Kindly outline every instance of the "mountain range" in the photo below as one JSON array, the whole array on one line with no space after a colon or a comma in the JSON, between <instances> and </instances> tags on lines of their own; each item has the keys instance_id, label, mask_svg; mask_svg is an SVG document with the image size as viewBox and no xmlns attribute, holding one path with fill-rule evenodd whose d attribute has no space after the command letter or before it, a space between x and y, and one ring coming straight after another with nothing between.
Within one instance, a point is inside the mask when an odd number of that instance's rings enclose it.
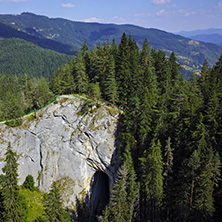
<instances>
[{"instance_id":1,"label":"mountain range","mask_svg":"<svg viewBox=\"0 0 222 222\"><path fill-rule=\"evenodd\" d=\"M190 38L197 41L201 41L207 43L211 43L216 44L220 46L222 46L222 29L199 29L201 30L186 31L182 31L178 33L175 33L181 35L185 37Z\"/></svg>"},{"instance_id":2,"label":"mountain range","mask_svg":"<svg viewBox=\"0 0 222 222\"><path fill-rule=\"evenodd\" d=\"M187 79L192 70L199 72L205 60L207 60L210 66L214 65L222 52L222 47L216 45L193 40L182 36L151 28L150 29L132 25L126 25L104 24L94 23L76 22L60 18L49 18L45 16L36 15L31 13L23 13L19 15L0 15L0 37L5 38L19 38L35 44L43 48L48 49L69 55L74 55L84 42L85 40L89 47L94 47L94 46L104 42L112 42L115 37L116 44L120 43L121 37L124 32L128 35L130 35L137 41L139 49L141 48L146 37L151 48L161 49L166 52L168 57L172 51L174 51L178 61L182 65L183 73Z\"/></svg>"}]
</instances>

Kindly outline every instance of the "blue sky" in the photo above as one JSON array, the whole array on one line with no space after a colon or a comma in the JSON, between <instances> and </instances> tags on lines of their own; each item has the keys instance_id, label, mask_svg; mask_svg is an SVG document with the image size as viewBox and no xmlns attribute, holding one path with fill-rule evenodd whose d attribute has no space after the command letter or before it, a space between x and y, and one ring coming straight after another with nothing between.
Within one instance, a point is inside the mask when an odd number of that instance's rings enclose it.
<instances>
[{"instance_id":1,"label":"blue sky","mask_svg":"<svg viewBox=\"0 0 222 222\"><path fill-rule=\"evenodd\" d=\"M23 12L30 12L54 18L60 17L75 21L97 22L102 23L133 24L148 28L155 28L171 32L176 32L184 30L187 31L198 29L215 28L222 28L222 0L0 0L0 14L19 14Z\"/></svg>"}]
</instances>

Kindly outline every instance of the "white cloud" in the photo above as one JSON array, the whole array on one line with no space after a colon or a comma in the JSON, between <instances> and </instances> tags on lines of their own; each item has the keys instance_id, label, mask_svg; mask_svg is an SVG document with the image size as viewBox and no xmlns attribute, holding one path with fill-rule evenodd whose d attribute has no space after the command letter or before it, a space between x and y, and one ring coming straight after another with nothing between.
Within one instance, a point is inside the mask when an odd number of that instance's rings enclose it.
<instances>
[{"instance_id":1,"label":"white cloud","mask_svg":"<svg viewBox=\"0 0 222 222\"><path fill-rule=\"evenodd\" d=\"M28 0L7 0L6 1L15 3L24 2ZM5 0L1 0L3 1Z\"/></svg>"},{"instance_id":2,"label":"white cloud","mask_svg":"<svg viewBox=\"0 0 222 222\"><path fill-rule=\"evenodd\" d=\"M170 0L153 0L152 3L154 4L158 4L159 5L160 4L164 4L169 3L172 1Z\"/></svg>"},{"instance_id":3,"label":"white cloud","mask_svg":"<svg viewBox=\"0 0 222 222\"><path fill-rule=\"evenodd\" d=\"M214 7L217 8L222 8L222 2L218 2L216 6Z\"/></svg>"},{"instance_id":4,"label":"white cloud","mask_svg":"<svg viewBox=\"0 0 222 222\"><path fill-rule=\"evenodd\" d=\"M117 16L113 16L115 17L101 18L93 17L84 19L84 20L81 21L86 22L91 22L102 23L106 23L110 24L111 23L120 24L124 24L128 21L125 18Z\"/></svg>"},{"instance_id":5,"label":"white cloud","mask_svg":"<svg viewBox=\"0 0 222 222\"><path fill-rule=\"evenodd\" d=\"M134 14L134 17L144 18L149 17L153 16L152 15L152 13L137 13L139 14Z\"/></svg>"},{"instance_id":6,"label":"white cloud","mask_svg":"<svg viewBox=\"0 0 222 222\"><path fill-rule=\"evenodd\" d=\"M118 16L114 16L113 19L118 22L124 22L127 21L123 18Z\"/></svg>"},{"instance_id":7,"label":"white cloud","mask_svg":"<svg viewBox=\"0 0 222 222\"><path fill-rule=\"evenodd\" d=\"M166 11L163 9L162 9L155 14L158 16L162 16Z\"/></svg>"},{"instance_id":8,"label":"white cloud","mask_svg":"<svg viewBox=\"0 0 222 222\"><path fill-rule=\"evenodd\" d=\"M70 3L64 3L60 6L64 8L74 8L76 6Z\"/></svg>"},{"instance_id":9,"label":"white cloud","mask_svg":"<svg viewBox=\"0 0 222 222\"><path fill-rule=\"evenodd\" d=\"M187 16L197 15L202 16L200 15L209 14L207 12L200 9L196 10L192 11L194 10L189 10L179 9L176 13L177 15L182 16L189 17Z\"/></svg>"},{"instance_id":10,"label":"white cloud","mask_svg":"<svg viewBox=\"0 0 222 222\"><path fill-rule=\"evenodd\" d=\"M86 22L102 22L102 19L101 19L94 17L90 17L92 18L87 18L82 21Z\"/></svg>"}]
</instances>

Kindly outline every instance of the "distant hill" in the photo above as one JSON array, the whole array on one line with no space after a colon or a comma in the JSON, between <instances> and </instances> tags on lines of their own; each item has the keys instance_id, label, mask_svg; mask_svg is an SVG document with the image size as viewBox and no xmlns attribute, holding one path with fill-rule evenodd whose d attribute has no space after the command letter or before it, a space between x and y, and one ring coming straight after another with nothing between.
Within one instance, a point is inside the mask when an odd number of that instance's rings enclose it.
<instances>
[{"instance_id":1,"label":"distant hill","mask_svg":"<svg viewBox=\"0 0 222 222\"><path fill-rule=\"evenodd\" d=\"M21 39L15 38L0 38L0 74L5 73L18 75L23 74L28 74L33 77L44 77L50 79L54 70L59 66L63 65L71 60L70 56L41 48L31 43Z\"/></svg>"},{"instance_id":2,"label":"distant hill","mask_svg":"<svg viewBox=\"0 0 222 222\"><path fill-rule=\"evenodd\" d=\"M217 45L222 46L222 35L220 34L204 34L200 35L197 35L189 37L194 40L201 41L207 43L212 43Z\"/></svg>"},{"instance_id":3,"label":"distant hill","mask_svg":"<svg viewBox=\"0 0 222 222\"><path fill-rule=\"evenodd\" d=\"M75 22L59 18L49 18L45 16L41 16L30 13L23 13L20 15L0 15L0 22L6 26L9 27L13 38L13 31L17 34L24 34L26 38L25 40L35 43L39 41L42 42L51 40L50 42L46 42L42 45L38 44L42 47L47 48L48 43L52 44L50 49L61 52L68 51L68 54L76 52L82 45L85 40L90 48L105 41L106 41L111 43L114 37L118 44L124 31L127 35L131 35L137 42L139 47L141 48L146 37L152 49L153 48L164 50L167 54L169 56L172 51L174 51L183 68L183 73L188 73L194 69L199 70L206 59L210 65L214 65L222 52L222 47L212 44L208 44L192 40L178 35L155 29L149 29L131 25L125 25L105 24L93 23ZM60 43L65 45L65 47L58 47L57 50L53 49ZM1 36L5 33L0 32L0 36L4 37L6 36Z\"/></svg>"},{"instance_id":4,"label":"distant hill","mask_svg":"<svg viewBox=\"0 0 222 222\"><path fill-rule=\"evenodd\" d=\"M201 29L190 31L181 31L177 33L174 33L180 35L181 35L185 37L189 37L188 38L191 36L201 35L216 34L214 33L221 34L222 36L222 29L214 29L210 28L212 29Z\"/></svg>"},{"instance_id":5,"label":"distant hill","mask_svg":"<svg viewBox=\"0 0 222 222\"><path fill-rule=\"evenodd\" d=\"M31 42L43 48L48 49L62 53L64 53L70 55L75 53L75 51L73 51L71 46L52 40L43 37L33 30L29 29L25 30L27 31L27 33L16 29L10 26L0 22L0 37L5 38L18 38L23 39L27 41Z\"/></svg>"},{"instance_id":6,"label":"distant hill","mask_svg":"<svg viewBox=\"0 0 222 222\"><path fill-rule=\"evenodd\" d=\"M185 37L190 38L194 40L201 41L207 43L211 43L216 44L220 46L222 46L222 29L205 29L201 30L187 31L182 31L178 33L176 33Z\"/></svg>"}]
</instances>

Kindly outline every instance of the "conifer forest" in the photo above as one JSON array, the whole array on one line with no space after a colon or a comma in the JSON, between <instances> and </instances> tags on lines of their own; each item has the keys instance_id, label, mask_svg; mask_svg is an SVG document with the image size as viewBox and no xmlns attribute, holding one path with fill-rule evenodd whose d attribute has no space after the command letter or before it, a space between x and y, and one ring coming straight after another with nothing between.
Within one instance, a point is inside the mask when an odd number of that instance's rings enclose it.
<instances>
[{"instance_id":1,"label":"conifer forest","mask_svg":"<svg viewBox=\"0 0 222 222\"><path fill-rule=\"evenodd\" d=\"M119 132L118 136L121 141L121 162L111 194L109 201L102 214L89 218L87 206L79 202L78 213L65 210L62 206L62 201L57 186L53 184L49 193L44 195L43 214L33 221L62 221L141 222L218 222L222 220L222 185L221 168L222 146L222 56L218 58L218 62L211 68L205 60L200 75L193 72L189 80L182 78L181 68L173 51L168 58L163 50L151 49L147 39L145 39L142 49L138 48L136 41L124 33L118 46L114 39L112 44L106 43L97 45L90 50L85 42L75 57L71 59L70 63L57 68L52 76L48 79L36 77L32 78L27 74L15 76L4 74L0 74L0 121L15 119L19 125L20 117L34 109L38 109L51 100L57 95L72 94L86 95L98 101L102 101L123 110L119 120ZM6 155L4 174L0 179L1 188L0 203L0 221L27 221L27 214L28 208L22 189L35 189L32 177L27 178L21 189L17 184L17 171L16 154L11 151L10 143Z\"/></svg>"}]
</instances>

